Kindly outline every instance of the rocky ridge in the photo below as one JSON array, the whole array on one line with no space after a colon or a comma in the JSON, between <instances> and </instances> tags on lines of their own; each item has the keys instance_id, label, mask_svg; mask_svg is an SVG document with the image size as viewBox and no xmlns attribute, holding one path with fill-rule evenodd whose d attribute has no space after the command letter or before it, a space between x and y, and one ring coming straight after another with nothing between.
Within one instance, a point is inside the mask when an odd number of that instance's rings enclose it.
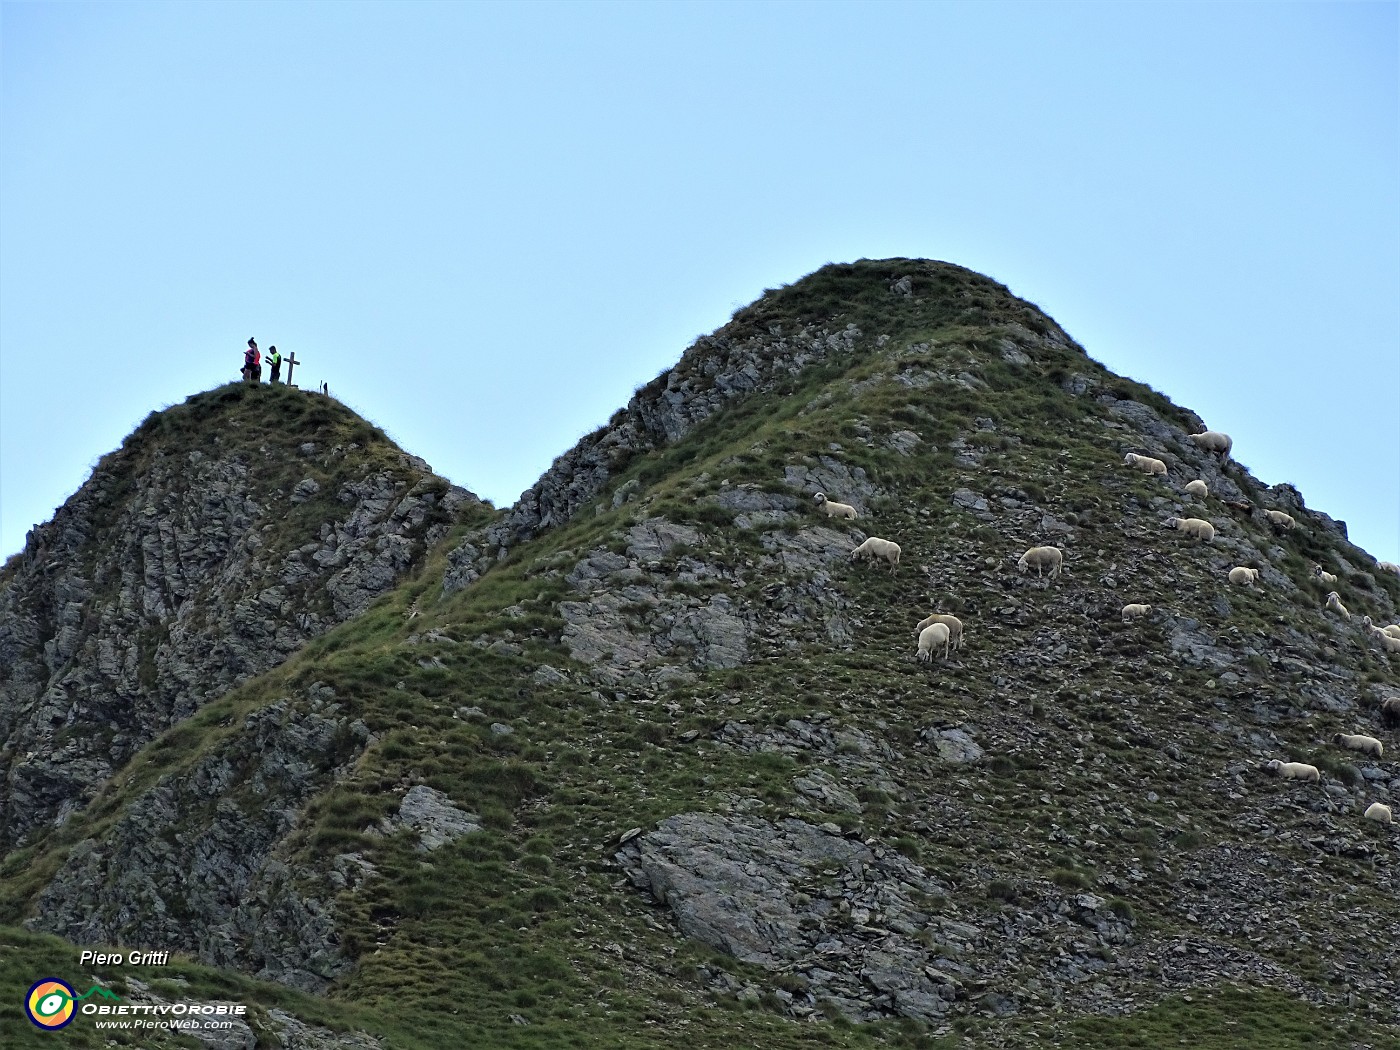
<instances>
[{"instance_id":1,"label":"rocky ridge","mask_svg":"<svg viewBox=\"0 0 1400 1050\"><path fill-rule=\"evenodd\" d=\"M448 592L466 585L511 547L548 528L568 521L639 455L674 443L734 400L772 388L780 377L790 378L830 356L852 353L860 333L853 325L836 331L804 325L789 338L779 330L739 337L722 334L700 339L683 357L680 363L637 392L609 424L560 457L500 520L466 541L450 558L454 568L443 581Z\"/></svg>"},{"instance_id":2,"label":"rocky ridge","mask_svg":"<svg viewBox=\"0 0 1400 1050\"><path fill-rule=\"evenodd\" d=\"M287 388L245 390L235 386L209 392L148 421L119 452L107 456L53 520L32 530L24 550L6 565L0 595L0 846L13 847L34 830L65 819L147 742L232 687L279 664L310 639L356 615L413 571L476 497L433 474L425 462L393 449L382 435L334 402ZM256 411L278 406L272 434L258 434Z\"/></svg>"},{"instance_id":3,"label":"rocky ridge","mask_svg":"<svg viewBox=\"0 0 1400 1050\"><path fill-rule=\"evenodd\" d=\"M447 594L467 586L515 546L544 530L568 522L641 456L673 445L724 409L743 399L782 397L817 367L836 365L868 352L872 340L856 322L832 323L821 309L812 317L794 316L784 293L769 290L760 301L736 313L734 320L716 333L698 339L676 365L642 387L610 421L559 458L498 521L467 537L449 558L452 567L443 578ZM927 315L936 310L952 318L979 314L980 303L963 304L952 294L945 299L929 295L928 284L963 284L955 296L975 300L977 293L1006 294L1001 286L962 268L907 260L889 260L890 271L919 269L925 297L895 296L881 304L885 313L898 306ZM1017 335L1037 345L1066 349L1074 344L1053 321L1034 310L1038 333L1017 325ZM966 382L958 375L925 373L920 377L896 376L903 383ZM635 497L636 482L614 494L615 506ZM838 279L850 279L841 267L830 267ZM884 332L872 341L881 346L892 337ZM895 276L913 287L911 275Z\"/></svg>"}]
</instances>

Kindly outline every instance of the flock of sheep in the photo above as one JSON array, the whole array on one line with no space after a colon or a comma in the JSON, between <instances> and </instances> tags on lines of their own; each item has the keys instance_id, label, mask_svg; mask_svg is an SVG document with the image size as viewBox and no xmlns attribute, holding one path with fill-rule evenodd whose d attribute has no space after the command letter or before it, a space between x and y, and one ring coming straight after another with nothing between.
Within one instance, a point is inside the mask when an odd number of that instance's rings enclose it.
<instances>
[{"instance_id":1,"label":"flock of sheep","mask_svg":"<svg viewBox=\"0 0 1400 1050\"><path fill-rule=\"evenodd\" d=\"M939 647L945 661L951 649L960 649L964 631L963 622L951 614L935 613L920 621L915 629L918 637L917 659L930 663ZM1022 574L1034 568L1038 578L1053 580L1061 574L1064 553L1054 546L1035 546L1026 551L1016 564ZM896 573L902 551L896 542L872 536L851 551L851 560L884 560ZM1170 517L1163 523L1202 544L1214 541L1216 527L1205 519ZM1307 763L1272 760L1264 768L1286 779L1320 782L1318 767ZM1381 741L1369 735L1337 733L1332 743L1379 759L1385 750ZM1228 460L1233 441L1227 434L1209 430L1187 437L1203 451ZM1378 628L1367 615L1361 620L1364 628L1387 652L1400 653L1400 623ZM855 519L860 516L853 506L831 500L820 491L813 496L818 509L830 518ZM1154 476L1167 476L1167 464L1158 458L1128 452L1123 463ZM1260 577L1260 569L1238 565L1230 570L1227 577L1231 585L1253 587ZM1264 508L1263 513L1273 527L1284 531L1298 526L1297 521L1286 512ZM1392 824L1392 811L1388 805L1376 801L1365 810L1364 817L1387 825ZM1148 616L1153 607L1145 603L1129 603L1121 609L1124 623ZM1203 503L1210 495L1206 482L1196 478L1185 485L1183 491ZM1327 594L1324 607L1350 621L1351 615L1335 590ZM1400 725L1400 698L1389 698L1382 704L1382 717ZM1313 576L1328 586L1337 583L1337 576L1314 564ZM1379 570L1400 576L1400 567L1391 562L1377 561ZM1231 505L1253 510L1248 503Z\"/></svg>"}]
</instances>

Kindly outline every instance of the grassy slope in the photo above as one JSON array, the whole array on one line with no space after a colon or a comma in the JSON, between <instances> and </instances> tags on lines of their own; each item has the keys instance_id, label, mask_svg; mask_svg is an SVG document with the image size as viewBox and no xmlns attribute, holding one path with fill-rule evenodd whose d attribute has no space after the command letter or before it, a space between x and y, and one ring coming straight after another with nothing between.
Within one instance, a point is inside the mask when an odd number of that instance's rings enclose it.
<instances>
[{"instance_id":1,"label":"grassy slope","mask_svg":"<svg viewBox=\"0 0 1400 1050\"><path fill-rule=\"evenodd\" d=\"M215 744L229 717L322 681L381 738L347 779L310 806L294 851L308 862L353 850L370 857L381 875L341 904L347 943L361 964L320 1009L304 1002L292 1008L335 1027L365 1027L395 1047L704 1046L933 1046L942 1044L912 1024L793 1023L756 1004L714 997L704 974L723 970L767 988L765 976L676 935L668 920L623 887L608 859L619 832L744 796L761 800L761 814L836 821L894 842L957 887L960 914L997 914L1012 896L1145 862L1155 876L1124 900L1145 933L1179 926L1162 871L1214 842L1240 839L1239 808L1202 779L1181 778L1167 798L1105 813L1102 799L1120 785L1159 784L1172 768L1156 748L1114 739L1122 710L1211 769L1229 754L1205 719L1233 717L1212 695L1205 675L1167 657L1153 628L1133 632L1087 615L1071 600L1148 534L1111 528L1125 513L1145 516L1155 483L1119 471L1117 450L1076 435L1079 422L1099 409L1061 393L1058 378L1095 367L1071 352L1026 368L1001 362L983 323L1043 323L977 281L941 290L963 296L957 308L886 320L884 281L826 272L740 312L733 325L757 329L807 309L891 338L882 351L804 373L779 397L740 403L667 451L640 459L618 480L641 480L641 502L579 519L524 546L466 592L435 602L441 560L350 624L313 643L284 666L214 704L149 747L85 815L3 866L4 919L15 922L72 842L99 833L127 797ZM694 684L645 691L538 685L530 675L541 663L574 668L559 646L558 600L572 596L558 571L641 517L659 514L706 529L707 548L743 575L758 551L756 538L723 525L724 515L695 501L725 478L774 486L783 471L833 440L891 496L874 508L880 532L904 543L906 571L892 580L861 568L834 567L860 641L845 651L815 642L794 653L773 646L740 670L700 672ZM1270 990L1218 991L1122 1017L1080 1021L1051 1013L1011 1023L1010 1036L1102 1046L1156 1045L1186 1025L1203 1046L1330 1046L1344 1024L1382 1046L1375 1020L1317 1009ZM744 752L681 738L732 721L771 728L818 711L886 738L903 755L894 794L853 783L866 804L862 814L823 813L791 787L794 774L823 757ZM1079 548L1062 589L1027 592L982 562L1021 543L951 507L953 488L1018 492L1060 516L1102 523L1102 549ZM481 816L486 830L424 858L405 839L364 836L410 782L431 784ZM934 676L910 662L912 612L929 603L929 564L970 625L967 654ZM921 726L974 720L1002 750L988 763L947 776L916 746ZM1182 605L1219 591L1198 554L1152 536L1179 579L1169 588L1143 572L1134 599ZM1085 644L1061 659L1010 673L998 649L1035 650L1036 618L1006 611L1008 595L1063 623ZM981 395L945 386L920 392L877 380L853 400L850 384L910 366L973 370L990 388ZM1001 420L1000 435L982 435L983 469L958 471L946 447L978 415ZM1090 767L1059 785L1048 766L1087 732L1105 741ZM199 986L265 1003L294 994L184 967ZM862 431L918 430L925 441L911 458L860 441ZM1279 612L1262 595L1230 621L1264 643ZM1392 924L1397 916L1362 865L1339 860L1342 871ZM1093 848L1047 840L1045 827L1083 828L1095 821L1106 828ZM1268 1017L1276 1042L1230 1042L1241 1021ZM1111 386L1175 416L1164 399L1127 380L1109 379ZM956 831L927 818L949 799L966 823ZM59 976L74 969L49 940L41 948ZM1390 676L1373 656L1348 653L1372 677ZM1316 539L1286 540L1301 567ZM1043 739L1025 739L1026 711L1035 710ZM1281 728L1303 749L1312 731L1291 723ZM1174 676L1167 707L1153 690L1169 670ZM492 734L490 721L511 723L513 734ZM481 707L485 718L458 717L463 706ZM991 1021L960 1021L974 1034ZM1251 798L1277 789L1250 784Z\"/></svg>"}]
</instances>

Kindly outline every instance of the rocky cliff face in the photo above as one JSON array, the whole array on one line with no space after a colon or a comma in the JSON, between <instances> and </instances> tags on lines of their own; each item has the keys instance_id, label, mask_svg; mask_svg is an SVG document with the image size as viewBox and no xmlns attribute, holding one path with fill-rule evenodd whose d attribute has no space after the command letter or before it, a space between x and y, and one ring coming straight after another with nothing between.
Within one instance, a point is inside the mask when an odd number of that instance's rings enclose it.
<instances>
[{"instance_id":1,"label":"rocky cliff face","mask_svg":"<svg viewBox=\"0 0 1400 1050\"><path fill-rule=\"evenodd\" d=\"M439 992L416 999L442 1040L467 1039L504 1018L567 1042L586 1027L603 1043L654 1045L656 1026L729 1045L800 1046L823 1019L895 1023L922 1035L974 1024L984 1045L1024 1045L1080 1014L1128 1015L1176 989L1262 988L1352 1028L1357 1044L1396 1033L1394 925L1400 921L1400 836L1360 816L1371 801L1400 802L1400 736L1380 705L1400 693L1400 659L1378 648L1359 622L1400 618L1400 584L1289 485L1263 486L1240 462L1208 456L1186 438L1205 424L1148 388L1106 372L1045 316L989 280L945 264L891 260L828 268L747 308L555 465L505 517L473 527L410 616L372 614L335 630L331 647L294 676L206 706L184 738L137 754L119 787L52 835L33 859L42 879L0 869L11 918L67 937L164 947L400 1015L404 973ZM964 645L927 665L916 660L914 624L935 608L963 618ZM1065 573L1053 581L1016 571L1021 552L1044 543L1064 551ZM851 549L872 534L902 545L899 569L851 563ZM1272 758L1316 763L1319 783L1283 782L1264 768ZM1387 745L1379 758L1336 747L1334 733L1373 733ZM1216 539L1199 544L1163 524L1170 516L1210 519ZM884 1045L858 1025L820 1028L833 1046ZM1123 464L1127 451L1162 458L1169 474L1151 478ZM816 490L857 507L854 522L819 514ZM1236 564L1260 569L1255 588L1227 583ZM1353 618L1324 609L1329 589L1339 590ZM1147 618L1123 622L1127 602L1151 603ZM1293 514L1294 528L1272 525L1264 508ZM1197 477L1210 486L1204 501L1184 490Z\"/></svg>"},{"instance_id":2,"label":"rocky cliff face","mask_svg":"<svg viewBox=\"0 0 1400 1050\"><path fill-rule=\"evenodd\" d=\"M305 803L322 791L358 757L372 737L365 724L343 717L327 688L317 686L308 711L300 711L284 699L249 715L227 742L187 772L168 776L137 798L102 838L79 842L41 898L32 928L61 933L76 944L122 943L135 937L145 943L159 943L211 965L226 966L318 992L350 965L339 951L332 906L333 886L323 878L309 886L308 872L292 870L279 854Z\"/></svg>"},{"instance_id":3,"label":"rocky cliff face","mask_svg":"<svg viewBox=\"0 0 1400 1050\"><path fill-rule=\"evenodd\" d=\"M32 830L64 820L145 743L237 684L282 662L309 639L357 614L412 571L466 509L479 505L474 496L433 474L426 464L393 448L384 436L335 402L288 388L230 386L198 396L147 421L117 452L103 459L86 483L5 567L0 595L0 849L22 843Z\"/></svg>"}]
</instances>

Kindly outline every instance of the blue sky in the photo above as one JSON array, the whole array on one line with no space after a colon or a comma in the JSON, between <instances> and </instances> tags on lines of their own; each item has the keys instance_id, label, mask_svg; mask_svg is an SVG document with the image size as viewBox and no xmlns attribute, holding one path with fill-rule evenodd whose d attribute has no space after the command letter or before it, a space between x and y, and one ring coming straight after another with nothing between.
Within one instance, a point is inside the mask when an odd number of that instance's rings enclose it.
<instances>
[{"instance_id":1,"label":"blue sky","mask_svg":"<svg viewBox=\"0 0 1400 1050\"><path fill-rule=\"evenodd\" d=\"M741 305L828 262L904 255L948 260L986 273L1042 307L1108 367L1148 383L1235 437L1235 454L1266 482L1295 482L1310 504L1348 522L1353 539L1381 558L1400 562L1400 26L1396 3L614 3L420 4L396 3L0 3L0 555L10 555L147 413L236 376L248 335L305 361L296 378L331 389L452 480L506 506L557 457Z\"/></svg>"}]
</instances>

